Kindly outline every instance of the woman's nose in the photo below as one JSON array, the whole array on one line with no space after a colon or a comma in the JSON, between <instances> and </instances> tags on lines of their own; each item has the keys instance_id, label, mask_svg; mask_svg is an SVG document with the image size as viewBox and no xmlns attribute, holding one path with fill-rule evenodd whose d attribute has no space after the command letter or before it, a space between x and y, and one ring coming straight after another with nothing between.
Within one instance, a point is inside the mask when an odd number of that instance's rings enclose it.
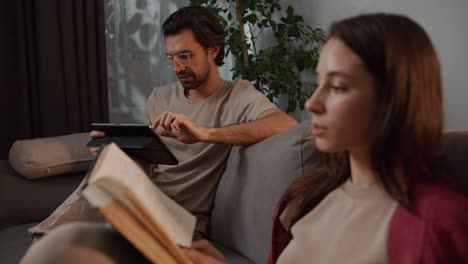
<instances>
[{"instance_id":1,"label":"woman's nose","mask_svg":"<svg viewBox=\"0 0 468 264\"><path fill-rule=\"evenodd\" d=\"M313 94L309 98L306 102L305 105L305 109L306 109L310 112L315 114L319 114L325 112L325 108L323 100L324 100L324 95L322 89L319 87L317 87Z\"/></svg>"}]
</instances>

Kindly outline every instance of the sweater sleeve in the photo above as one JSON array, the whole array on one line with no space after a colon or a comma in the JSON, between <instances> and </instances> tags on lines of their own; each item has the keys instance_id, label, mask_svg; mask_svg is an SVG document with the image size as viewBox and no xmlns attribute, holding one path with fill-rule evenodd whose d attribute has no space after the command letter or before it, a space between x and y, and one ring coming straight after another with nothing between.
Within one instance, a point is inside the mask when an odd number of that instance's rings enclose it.
<instances>
[{"instance_id":1,"label":"sweater sleeve","mask_svg":"<svg viewBox=\"0 0 468 264\"><path fill-rule=\"evenodd\" d=\"M439 188L437 194L431 198L431 202L432 206L431 215L426 225L426 237L427 245L424 249L422 258L424 263L468 263L468 196L464 193L460 191L456 191L449 189Z\"/></svg>"},{"instance_id":2,"label":"sweater sleeve","mask_svg":"<svg viewBox=\"0 0 468 264\"><path fill-rule=\"evenodd\" d=\"M290 234L286 228L285 228L280 219L280 215L284 212L289 202L289 198L285 198L280 201L274 216L271 242L269 255L268 257L267 264L274 264L282 252L286 247L289 243L292 238Z\"/></svg>"},{"instance_id":3,"label":"sweater sleeve","mask_svg":"<svg viewBox=\"0 0 468 264\"><path fill-rule=\"evenodd\" d=\"M398 208L393 217L389 226L388 245L388 249L389 263L409 264L412 263L468 263L468 198L467 194L455 186L443 180L431 182L417 182L412 186L414 201L414 206L412 210L401 207Z\"/></svg>"}]
</instances>

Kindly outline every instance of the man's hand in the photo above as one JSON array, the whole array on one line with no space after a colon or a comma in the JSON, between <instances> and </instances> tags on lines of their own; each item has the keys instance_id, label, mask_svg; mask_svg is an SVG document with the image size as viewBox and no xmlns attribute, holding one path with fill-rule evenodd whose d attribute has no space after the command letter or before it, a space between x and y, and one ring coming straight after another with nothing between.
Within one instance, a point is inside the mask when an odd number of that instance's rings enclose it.
<instances>
[{"instance_id":1,"label":"man's hand","mask_svg":"<svg viewBox=\"0 0 468 264\"><path fill-rule=\"evenodd\" d=\"M221 252L220 252L212 245L206 240L193 241L191 248L183 248L185 253L192 263L197 264L223 264L228 263Z\"/></svg>"},{"instance_id":2,"label":"man's hand","mask_svg":"<svg viewBox=\"0 0 468 264\"><path fill-rule=\"evenodd\" d=\"M170 112L165 112L157 117L153 124L151 126L152 129L161 136L174 138L181 142L189 144L200 142L205 142L208 138L208 129L205 127L200 125L192 120L186 116L181 114Z\"/></svg>"},{"instance_id":3,"label":"man's hand","mask_svg":"<svg viewBox=\"0 0 468 264\"><path fill-rule=\"evenodd\" d=\"M91 138L95 138L104 137L105 135L105 133L101 131L98 131L94 130L90 132L89 135ZM98 155L102 148L103 147L94 147L89 149L92 155L97 156L97 153Z\"/></svg>"}]
</instances>

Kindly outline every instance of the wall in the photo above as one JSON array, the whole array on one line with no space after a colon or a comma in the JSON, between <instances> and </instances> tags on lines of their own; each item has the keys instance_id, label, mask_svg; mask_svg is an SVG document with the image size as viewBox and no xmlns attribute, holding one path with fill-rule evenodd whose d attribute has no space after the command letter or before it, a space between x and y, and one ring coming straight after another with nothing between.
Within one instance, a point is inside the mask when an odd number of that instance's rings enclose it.
<instances>
[{"instance_id":1,"label":"wall","mask_svg":"<svg viewBox=\"0 0 468 264\"><path fill-rule=\"evenodd\" d=\"M468 88L466 79L468 75L468 14L468 0L447 0L443 1L437 0L350 0L293 0L283 2L292 3L298 14L304 16L306 23L315 27L328 28L332 21L366 12L392 12L407 15L422 25L429 34L438 52L442 67L444 89L445 121L447 129L468 129Z\"/></svg>"}]
</instances>

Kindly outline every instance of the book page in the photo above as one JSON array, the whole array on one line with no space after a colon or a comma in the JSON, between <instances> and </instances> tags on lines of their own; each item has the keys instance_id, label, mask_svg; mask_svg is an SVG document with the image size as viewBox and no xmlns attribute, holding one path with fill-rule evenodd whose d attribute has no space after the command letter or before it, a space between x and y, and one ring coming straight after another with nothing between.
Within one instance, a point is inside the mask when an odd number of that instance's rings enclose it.
<instances>
[{"instance_id":1,"label":"book page","mask_svg":"<svg viewBox=\"0 0 468 264\"><path fill-rule=\"evenodd\" d=\"M111 143L102 150L88 180L89 183L97 184L106 189L114 195L123 199L128 194L125 189L131 190L131 194L144 208L152 217L158 221L172 240L177 244L187 247L191 245L192 238L195 227L196 218L157 188L156 186L139 166L115 144ZM117 182L123 186L119 191L113 186L105 186L106 179L113 182Z\"/></svg>"}]
</instances>

